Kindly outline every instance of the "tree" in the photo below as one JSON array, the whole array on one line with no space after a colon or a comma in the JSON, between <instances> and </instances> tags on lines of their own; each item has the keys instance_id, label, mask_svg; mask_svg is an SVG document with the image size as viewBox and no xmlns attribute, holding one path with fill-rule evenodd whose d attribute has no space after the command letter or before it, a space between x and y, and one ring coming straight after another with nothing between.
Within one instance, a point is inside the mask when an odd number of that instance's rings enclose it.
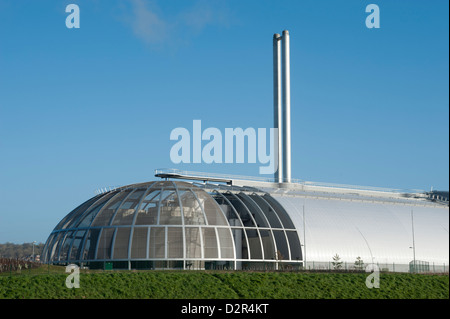
<instances>
[{"instance_id":1,"label":"tree","mask_svg":"<svg viewBox=\"0 0 450 319\"><path fill-rule=\"evenodd\" d=\"M340 256L337 253L334 257L333 255L333 261L332 263L334 270L338 270L342 268L343 261L342 263Z\"/></svg>"},{"instance_id":2,"label":"tree","mask_svg":"<svg viewBox=\"0 0 450 319\"><path fill-rule=\"evenodd\" d=\"M360 256L359 255L356 259L355 263L353 264L355 264L355 268L359 270L362 270L364 266L364 263Z\"/></svg>"}]
</instances>

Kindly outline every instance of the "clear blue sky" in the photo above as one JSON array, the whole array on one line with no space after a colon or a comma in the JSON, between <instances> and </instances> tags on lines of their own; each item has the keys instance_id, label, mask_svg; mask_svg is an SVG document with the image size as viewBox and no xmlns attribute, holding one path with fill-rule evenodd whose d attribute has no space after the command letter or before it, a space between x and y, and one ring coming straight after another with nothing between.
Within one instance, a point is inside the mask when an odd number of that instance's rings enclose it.
<instances>
[{"instance_id":1,"label":"clear blue sky","mask_svg":"<svg viewBox=\"0 0 450 319\"><path fill-rule=\"evenodd\" d=\"M201 119L204 128L272 127L272 35L288 28L291 36L292 157L292 177L312 181L408 189L449 189L449 37L448 1L352 0L293 1L243 0L214 1L198 0L88 0L0 0L0 242L44 242L55 225L76 206L93 196L96 188L153 180L153 169L167 167L189 170L257 176L260 164L172 164L169 153L174 142L169 139L170 131L177 127L191 128L193 119ZM67 29L65 6L71 3L79 4L81 12L81 29ZM367 29L365 7L372 2L380 7L381 29Z\"/></svg>"}]
</instances>

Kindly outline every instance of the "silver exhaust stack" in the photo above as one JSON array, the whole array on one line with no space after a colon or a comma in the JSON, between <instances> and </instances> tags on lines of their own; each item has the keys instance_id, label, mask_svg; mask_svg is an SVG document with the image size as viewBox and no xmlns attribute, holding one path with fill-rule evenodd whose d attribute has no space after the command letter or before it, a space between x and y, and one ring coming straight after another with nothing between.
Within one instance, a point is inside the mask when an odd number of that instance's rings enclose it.
<instances>
[{"instance_id":1,"label":"silver exhaust stack","mask_svg":"<svg viewBox=\"0 0 450 319\"><path fill-rule=\"evenodd\" d=\"M273 39L273 64L274 106L274 128L278 130L278 141L274 156L278 158L277 162L278 164L278 168L274 175L275 182L282 183L283 175L282 150L282 135L281 131L282 125L282 115L281 92L281 38L280 34L274 34Z\"/></svg>"},{"instance_id":2,"label":"silver exhaust stack","mask_svg":"<svg viewBox=\"0 0 450 319\"><path fill-rule=\"evenodd\" d=\"M278 159L278 169L275 175L275 180L279 183L291 183L291 136L290 113L290 51L289 32L284 30L281 37L279 34L274 34L273 40L274 82L274 127L281 130L278 141L278 148L275 152ZM281 48L281 55L280 52L280 39L282 43ZM280 55L282 61L280 67Z\"/></svg>"},{"instance_id":3,"label":"silver exhaust stack","mask_svg":"<svg viewBox=\"0 0 450 319\"><path fill-rule=\"evenodd\" d=\"M283 182L287 183L291 183L291 140L290 105L290 50L289 33L286 29L282 33L282 66L283 88L282 92L283 96L282 100L283 106L283 174Z\"/></svg>"}]
</instances>

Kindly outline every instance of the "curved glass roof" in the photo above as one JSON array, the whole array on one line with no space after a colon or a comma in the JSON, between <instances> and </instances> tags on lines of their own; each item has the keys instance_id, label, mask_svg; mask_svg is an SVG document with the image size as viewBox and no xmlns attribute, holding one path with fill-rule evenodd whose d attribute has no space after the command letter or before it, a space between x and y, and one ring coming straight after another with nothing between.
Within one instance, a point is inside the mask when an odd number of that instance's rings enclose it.
<instances>
[{"instance_id":1,"label":"curved glass roof","mask_svg":"<svg viewBox=\"0 0 450 319\"><path fill-rule=\"evenodd\" d=\"M230 268L239 269L244 261L255 260L275 262L301 260L301 247L297 232L290 218L279 203L269 195L253 192L222 189L212 189L206 190L186 182L160 181L127 186L95 196L76 208L59 222L48 238L42 256L43 262L60 263L87 263L97 261L179 261L183 268L188 268L196 261L231 261Z\"/></svg>"}]
</instances>

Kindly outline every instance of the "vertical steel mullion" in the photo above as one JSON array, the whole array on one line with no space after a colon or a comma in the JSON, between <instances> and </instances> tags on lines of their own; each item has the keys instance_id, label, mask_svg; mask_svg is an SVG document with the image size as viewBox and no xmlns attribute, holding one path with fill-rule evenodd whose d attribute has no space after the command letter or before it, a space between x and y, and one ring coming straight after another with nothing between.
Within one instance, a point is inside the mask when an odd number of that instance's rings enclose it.
<instances>
[{"instance_id":1,"label":"vertical steel mullion","mask_svg":"<svg viewBox=\"0 0 450 319\"><path fill-rule=\"evenodd\" d=\"M95 260L97 259L98 253L98 246L101 240L101 238L103 231L104 228L100 228L100 229L97 241L95 244L94 259Z\"/></svg>"},{"instance_id":2,"label":"vertical steel mullion","mask_svg":"<svg viewBox=\"0 0 450 319\"><path fill-rule=\"evenodd\" d=\"M146 251L146 259L149 259L149 255L150 243L150 233L151 227L148 226L147 229L147 234Z\"/></svg>"},{"instance_id":3,"label":"vertical steel mullion","mask_svg":"<svg viewBox=\"0 0 450 319\"><path fill-rule=\"evenodd\" d=\"M133 238L135 222L139 213L139 209L144 199L147 195L155 182L154 182L149 186L147 187L137 205L135 209L135 211L131 225L130 234L129 239L127 256L128 260L131 260L132 239Z\"/></svg>"},{"instance_id":4,"label":"vertical steel mullion","mask_svg":"<svg viewBox=\"0 0 450 319\"><path fill-rule=\"evenodd\" d=\"M168 226L164 226L165 234L165 250L164 255L166 256L163 258L167 260L168 256Z\"/></svg>"},{"instance_id":5,"label":"vertical steel mullion","mask_svg":"<svg viewBox=\"0 0 450 319\"><path fill-rule=\"evenodd\" d=\"M204 217L205 225L209 225L209 221L208 220L205 212L203 206L202 206L200 201L196 194L194 193L196 192L191 189L190 190L194 196L197 201L197 203L198 203Z\"/></svg>"},{"instance_id":6,"label":"vertical steel mullion","mask_svg":"<svg viewBox=\"0 0 450 319\"><path fill-rule=\"evenodd\" d=\"M247 249L249 249L249 244L248 237L245 230L243 221L242 220L239 214L233 204L221 193L219 191L215 190L215 192L221 196L228 204L234 212L235 215L238 219L241 225L239 228L241 229L244 235L246 243L247 243ZM232 230L234 226L229 225L230 227L232 240L233 242L233 247L234 253L235 265L236 267L237 253L237 249L235 240L233 234ZM248 250L248 259L250 259L250 255ZM242 247L239 248L242 250ZM242 255L241 258L242 260Z\"/></svg>"},{"instance_id":7,"label":"vertical steel mullion","mask_svg":"<svg viewBox=\"0 0 450 319\"><path fill-rule=\"evenodd\" d=\"M203 234L203 229L202 227L198 227L200 240L201 252L201 259L204 260L205 258L204 251L205 245L204 247Z\"/></svg>"},{"instance_id":8,"label":"vertical steel mullion","mask_svg":"<svg viewBox=\"0 0 450 319\"><path fill-rule=\"evenodd\" d=\"M160 209L162 201L162 196L164 191L164 187L161 187L160 193L160 197L158 202L157 213L157 218L156 225L159 225L160 223Z\"/></svg>"},{"instance_id":9,"label":"vertical steel mullion","mask_svg":"<svg viewBox=\"0 0 450 319\"><path fill-rule=\"evenodd\" d=\"M215 234L216 234L218 250L218 257L219 259L223 258L220 256L222 255L221 252L221 242L218 232L217 227L214 227ZM231 233L231 238L233 238L232 234Z\"/></svg>"},{"instance_id":10,"label":"vertical steel mullion","mask_svg":"<svg viewBox=\"0 0 450 319\"><path fill-rule=\"evenodd\" d=\"M110 255L110 259L113 260L114 258L114 254L115 240L117 235L118 229L118 227L115 227L112 240L111 245Z\"/></svg>"},{"instance_id":11,"label":"vertical steel mullion","mask_svg":"<svg viewBox=\"0 0 450 319\"><path fill-rule=\"evenodd\" d=\"M183 265L183 269L185 269L185 261L186 257L185 250L186 245L185 234L185 229L184 212L183 207L181 202L180 193L177 186L175 182L172 182L173 186L174 184L175 192L176 192L180 208L181 219L182 223L182 244L183 242L182 251Z\"/></svg>"}]
</instances>

